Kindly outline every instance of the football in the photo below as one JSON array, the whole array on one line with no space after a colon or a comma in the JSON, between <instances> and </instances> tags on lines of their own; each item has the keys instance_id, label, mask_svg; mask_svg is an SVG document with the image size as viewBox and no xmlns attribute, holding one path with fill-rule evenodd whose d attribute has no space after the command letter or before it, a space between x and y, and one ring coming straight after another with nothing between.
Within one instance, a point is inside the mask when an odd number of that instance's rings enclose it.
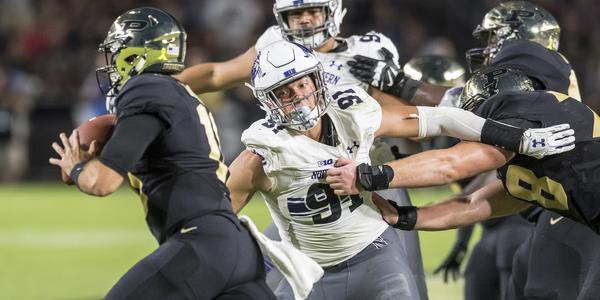
<instances>
[{"instance_id":1,"label":"football","mask_svg":"<svg viewBox=\"0 0 600 300\"><path fill-rule=\"evenodd\" d=\"M116 121L116 118L114 114L104 114L106 115L97 116L80 125L77 129L79 133L80 145L83 150L88 150L92 141L96 140L97 144L97 148L98 154L104 145L111 135Z\"/></svg>"},{"instance_id":2,"label":"football","mask_svg":"<svg viewBox=\"0 0 600 300\"><path fill-rule=\"evenodd\" d=\"M97 144L97 153L99 154L107 140L110 138L116 122L116 118L114 114L104 114L106 115L97 116L80 125L77 129L79 133L80 144L81 150L88 150L92 141L96 140ZM72 182L68 175L61 171L61 180L67 184L72 184Z\"/></svg>"}]
</instances>

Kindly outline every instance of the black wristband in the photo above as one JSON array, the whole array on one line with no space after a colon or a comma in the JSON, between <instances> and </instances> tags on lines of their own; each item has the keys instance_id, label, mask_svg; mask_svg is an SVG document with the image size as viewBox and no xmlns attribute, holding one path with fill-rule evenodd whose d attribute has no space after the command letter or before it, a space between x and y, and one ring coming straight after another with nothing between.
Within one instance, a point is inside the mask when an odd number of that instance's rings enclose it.
<instances>
[{"instance_id":1,"label":"black wristband","mask_svg":"<svg viewBox=\"0 0 600 300\"><path fill-rule=\"evenodd\" d=\"M518 153L520 148L521 138L524 132L524 129L510 125L490 119L487 119L484 124L482 129L481 136L481 142L487 144L497 146L513 152Z\"/></svg>"},{"instance_id":2,"label":"black wristband","mask_svg":"<svg viewBox=\"0 0 600 300\"><path fill-rule=\"evenodd\" d=\"M393 178L394 173L392 168L388 165L372 166L365 163L359 164L356 169L357 175L357 181L365 190L370 191L383 190L388 188L390 183Z\"/></svg>"},{"instance_id":3,"label":"black wristband","mask_svg":"<svg viewBox=\"0 0 600 300\"><path fill-rule=\"evenodd\" d=\"M391 224L392 227L402 230L408 231L413 230L416 224L417 218L417 208L414 206L398 206L396 202L389 200L387 201L396 208L398 215L398 220L396 224Z\"/></svg>"},{"instance_id":4,"label":"black wristband","mask_svg":"<svg viewBox=\"0 0 600 300\"><path fill-rule=\"evenodd\" d=\"M76 186L78 186L78 178L82 171L83 171L84 167L87 162L81 162L74 165L69 175L71 179Z\"/></svg>"}]
</instances>

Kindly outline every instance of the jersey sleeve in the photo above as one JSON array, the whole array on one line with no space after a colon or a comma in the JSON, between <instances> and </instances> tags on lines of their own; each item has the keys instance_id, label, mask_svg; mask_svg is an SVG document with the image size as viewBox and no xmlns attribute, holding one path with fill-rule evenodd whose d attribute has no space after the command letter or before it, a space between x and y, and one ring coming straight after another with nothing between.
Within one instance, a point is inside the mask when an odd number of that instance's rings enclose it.
<instances>
[{"instance_id":1,"label":"jersey sleeve","mask_svg":"<svg viewBox=\"0 0 600 300\"><path fill-rule=\"evenodd\" d=\"M269 27L258 39L255 45L255 48L256 52L257 52L269 45L277 41L279 41L283 40L283 37L280 29L278 26L274 25L274 26Z\"/></svg>"},{"instance_id":2,"label":"jersey sleeve","mask_svg":"<svg viewBox=\"0 0 600 300\"><path fill-rule=\"evenodd\" d=\"M246 149L256 154L260 157L264 169L267 174L271 171L280 169L280 164L277 158L277 155L275 155L280 147L278 147L279 141L274 135L278 134L280 131L274 123L265 119L261 119L252 124L251 126L242 133L241 140L246 147Z\"/></svg>"},{"instance_id":3,"label":"jersey sleeve","mask_svg":"<svg viewBox=\"0 0 600 300\"><path fill-rule=\"evenodd\" d=\"M544 110L543 105L539 105L538 99L542 93L534 92L510 92L495 95L487 100L476 110L475 114L483 118L490 119L523 128L534 128L541 127L542 121L539 116L539 111Z\"/></svg>"},{"instance_id":4,"label":"jersey sleeve","mask_svg":"<svg viewBox=\"0 0 600 300\"><path fill-rule=\"evenodd\" d=\"M374 138L374 133L380 128L382 119L382 109L378 102L363 89L358 86L349 86L330 90L331 99L332 113L339 114L339 119L343 121L345 126L359 126L359 132L363 132L367 136Z\"/></svg>"},{"instance_id":5,"label":"jersey sleeve","mask_svg":"<svg viewBox=\"0 0 600 300\"><path fill-rule=\"evenodd\" d=\"M385 48L389 50L393 55L395 61L399 61L399 54L397 49L393 42L386 36L381 33L375 31L371 31L359 37L358 36L357 47L358 54L369 57L377 59L382 59L383 57L380 52L380 48Z\"/></svg>"},{"instance_id":6,"label":"jersey sleeve","mask_svg":"<svg viewBox=\"0 0 600 300\"><path fill-rule=\"evenodd\" d=\"M139 114L148 114L157 116L163 122L167 128L171 127L176 121L178 108L177 101L185 95L180 94L184 87L177 87L177 81L167 76L152 74L143 74L133 78L124 86L122 91L119 93L116 104L117 118L120 119Z\"/></svg>"}]
</instances>

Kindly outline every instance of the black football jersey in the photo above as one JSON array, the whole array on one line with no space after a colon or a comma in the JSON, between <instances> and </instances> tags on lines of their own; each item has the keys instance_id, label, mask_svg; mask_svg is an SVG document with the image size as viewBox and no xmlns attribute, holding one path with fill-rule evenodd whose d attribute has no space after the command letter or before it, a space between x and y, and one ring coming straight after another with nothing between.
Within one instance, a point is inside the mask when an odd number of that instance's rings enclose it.
<instances>
[{"instance_id":1,"label":"black football jersey","mask_svg":"<svg viewBox=\"0 0 600 300\"><path fill-rule=\"evenodd\" d=\"M142 74L131 79L125 84L116 101L117 121L138 114L149 114L158 117L164 124L163 132L149 145L142 157L127 174L131 186L139 193L147 213L146 220L151 231L160 243L180 227L182 222L210 213L221 212L232 215L228 191L224 183L227 172L220 149L217 132L212 116L204 105L191 91L188 87L171 77L157 74Z\"/></svg>"},{"instance_id":2,"label":"black football jersey","mask_svg":"<svg viewBox=\"0 0 600 300\"><path fill-rule=\"evenodd\" d=\"M521 39L506 41L498 53L493 58L489 64L493 66L500 66L511 67L520 70L529 76L538 80L544 85L545 89L559 92L579 100L581 99L576 76L569 62L558 52L550 50L535 42Z\"/></svg>"},{"instance_id":3,"label":"black football jersey","mask_svg":"<svg viewBox=\"0 0 600 300\"><path fill-rule=\"evenodd\" d=\"M479 116L496 120L522 127L546 127L568 122L575 131L576 147L572 151L539 159L523 155L517 155L498 170L498 174L509 194L516 198L534 203L571 218L587 224L598 232L600 223L600 119L598 115L581 102L561 93L546 91L535 91L531 92L511 92L496 95L486 100L476 112ZM541 144L548 142L543 140L533 142Z\"/></svg>"}]
</instances>

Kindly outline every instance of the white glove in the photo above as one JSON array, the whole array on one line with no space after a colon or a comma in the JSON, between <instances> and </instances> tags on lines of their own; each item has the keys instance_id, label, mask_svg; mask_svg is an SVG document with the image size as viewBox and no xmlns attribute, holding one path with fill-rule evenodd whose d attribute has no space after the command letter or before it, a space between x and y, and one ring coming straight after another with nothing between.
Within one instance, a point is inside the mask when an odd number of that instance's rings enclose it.
<instances>
[{"instance_id":1,"label":"white glove","mask_svg":"<svg viewBox=\"0 0 600 300\"><path fill-rule=\"evenodd\" d=\"M454 107L458 109L460 96L462 92L464 87L462 86L456 86L446 90L440 101L439 105L437 106L446 107Z\"/></svg>"},{"instance_id":2,"label":"white glove","mask_svg":"<svg viewBox=\"0 0 600 300\"><path fill-rule=\"evenodd\" d=\"M519 153L539 159L549 155L553 155L563 153L571 150L575 148L575 137L574 135L575 131L571 129L569 124L560 124L554 126L543 128L530 128L523 133L519 149Z\"/></svg>"}]
</instances>

